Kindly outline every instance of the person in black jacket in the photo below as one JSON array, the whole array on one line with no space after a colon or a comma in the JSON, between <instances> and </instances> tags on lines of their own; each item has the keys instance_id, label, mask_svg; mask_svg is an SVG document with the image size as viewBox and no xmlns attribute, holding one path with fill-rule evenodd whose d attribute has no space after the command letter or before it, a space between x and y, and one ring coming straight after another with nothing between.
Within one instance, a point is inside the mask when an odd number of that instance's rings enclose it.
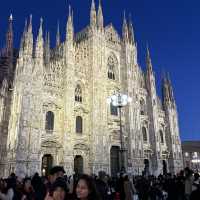
<instances>
[{"instance_id":1,"label":"person in black jacket","mask_svg":"<svg viewBox=\"0 0 200 200\"><path fill-rule=\"evenodd\" d=\"M199 184L196 190L195 190L191 193L190 200L199 200L200 198L200 184Z\"/></svg>"},{"instance_id":2,"label":"person in black jacket","mask_svg":"<svg viewBox=\"0 0 200 200\"><path fill-rule=\"evenodd\" d=\"M102 200L107 200L108 198L108 186L106 182L106 173L102 171L101 172L100 170L99 175L96 180L96 186Z\"/></svg>"}]
</instances>

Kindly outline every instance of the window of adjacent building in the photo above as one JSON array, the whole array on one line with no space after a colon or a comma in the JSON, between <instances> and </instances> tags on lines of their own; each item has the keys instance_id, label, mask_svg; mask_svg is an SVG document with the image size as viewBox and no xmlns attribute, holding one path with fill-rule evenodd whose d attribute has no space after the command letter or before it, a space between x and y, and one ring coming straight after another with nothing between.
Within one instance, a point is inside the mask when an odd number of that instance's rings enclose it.
<instances>
[{"instance_id":1,"label":"window of adjacent building","mask_svg":"<svg viewBox=\"0 0 200 200\"><path fill-rule=\"evenodd\" d=\"M80 85L78 84L75 89L75 100L76 102L80 102L81 104L82 100L82 90Z\"/></svg>"},{"instance_id":2,"label":"window of adjacent building","mask_svg":"<svg viewBox=\"0 0 200 200\"><path fill-rule=\"evenodd\" d=\"M112 103L110 103L110 109L111 115L117 116L118 114L118 108L117 107L112 105Z\"/></svg>"},{"instance_id":3,"label":"window of adjacent building","mask_svg":"<svg viewBox=\"0 0 200 200\"><path fill-rule=\"evenodd\" d=\"M81 116L77 116L76 119L76 133L82 133L83 125L83 121Z\"/></svg>"},{"instance_id":4,"label":"window of adjacent building","mask_svg":"<svg viewBox=\"0 0 200 200\"><path fill-rule=\"evenodd\" d=\"M54 113L52 111L48 111L46 114L46 117L45 130L49 131L53 131L54 127Z\"/></svg>"},{"instance_id":5,"label":"window of adjacent building","mask_svg":"<svg viewBox=\"0 0 200 200\"><path fill-rule=\"evenodd\" d=\"M193 154L193 158L197 158L198 157L197 152L194 152Z\"/></svg>"},{"instance_id":6,"label":"window of adjacent building","mask_svg":"<svg viewBox=\"0 0 200 200\"><path fill-rule=\"evenodd\" d=\"M142 127L143 140L145 144L146 143L147 143L148 138L147 135L147 131L145 127Z\"/></svg>"},{"instance_id":7,"label":"window of adjacent building","mask_svg":"<svg viewBox=\"0 0 200 200\"><path fill-rule=\"evenodd\" d=\"M164 136L162 131L160 129L160 141L163 145L164 141Z\"/></svg>"}]
</instances>

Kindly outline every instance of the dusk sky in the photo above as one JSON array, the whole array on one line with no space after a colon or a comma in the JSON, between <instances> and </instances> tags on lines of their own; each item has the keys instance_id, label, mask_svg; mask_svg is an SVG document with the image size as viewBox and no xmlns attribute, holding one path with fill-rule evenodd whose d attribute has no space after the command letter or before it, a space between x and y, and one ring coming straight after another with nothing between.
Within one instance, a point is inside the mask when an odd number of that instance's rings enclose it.
<instances>
[{"instance_id":1,"label":"dusk sky","mask_svg":"<svg viewBox=\"0 0 200 200\"><path fill-rule=\"evenodd\" d=\"M161 79L163 71L170 73L179 114L180 133L182 140L200 140L200 84L200 1L198 0L132 0L102 0L103 9L105 24L106 25L112 22L121 35L121 31L124 9L128 17L130 12L134 26L135 36L137 42L139 63L144 70L145 65L146 43L149 46L158 87L158 94L161 95ZM25 19L32 13L33 17L34 35L38 32L39 18L42 16L44 20L44 29L50 31L52 43L53 46L55 42L55 35L57 27L57 21L59 20L63 40L65 35L66 20L68 13L68 5L71 4L74 12L74 23L76 32L85 27L89 22L89 17L91 0L7 0L1 1L0 20L0 47L5 46L5 33L7 29L7 20L10 14L13 13L14 23L15 43L15 47L19 48L19 42L24 26ZM96 1L96 8L98 5L98 1Z\"/></svg>"}]
</instances>

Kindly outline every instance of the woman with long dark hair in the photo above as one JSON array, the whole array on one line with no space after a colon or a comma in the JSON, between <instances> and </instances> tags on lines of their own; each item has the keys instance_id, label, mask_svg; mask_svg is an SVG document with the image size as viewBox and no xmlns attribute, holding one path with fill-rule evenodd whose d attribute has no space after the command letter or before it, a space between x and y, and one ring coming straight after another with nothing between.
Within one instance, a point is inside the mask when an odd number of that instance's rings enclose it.
<instances>
[{"instance_id":1,"label":"woman with long dark hair","mask_svg":"<svg viewBox=\"0 0 200 200\"><path fill-rule=\"evenodd\" d=\"M99 194L98 194L95 183L92 177L89 176L84 174L85 175L83 175L79 178L75 188L75 194L76 200L100 200Z\"/></svg>"},{"instance_id":2,"label":"woman with long dark hair","mask_svg":"<svg viewBox=\"0 0 200 200\"><path fill-rule=\"evenodd\" d=\"M28 178L28 177L24 179L23 182L23 195L21 200L35 200L35 196L33 187L31 183L31 178Z\"/></svg>"},{"instance_id":3,"label":"woman with long dark hair","mask_svg":"<svg viewBox=\"0 0 200 200\"><path fill-rule=\"evenodd\" d=\"M13 200L14 196L14 190L16 183L14 179L8 178L9 179L5 179L3 182L4 186L4 190L3 188L1 192L0 190L0 200Z\"/></svg>"}]
</instances>

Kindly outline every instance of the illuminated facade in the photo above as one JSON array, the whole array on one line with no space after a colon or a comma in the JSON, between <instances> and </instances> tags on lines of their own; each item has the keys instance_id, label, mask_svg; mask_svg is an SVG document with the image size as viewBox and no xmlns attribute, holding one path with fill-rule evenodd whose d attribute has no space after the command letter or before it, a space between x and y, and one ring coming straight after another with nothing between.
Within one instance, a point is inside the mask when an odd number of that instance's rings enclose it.
<instances>
[{"instance_id":1,"label":"illuminated facade","mask_svg":"<svg viewBox=\"0 0 200 200\"><path fill-rule=\"evenodd\" d=\"M28 25L26 23L16 64L8 63L9 68L13 76L4 75L1 89L1 139L1 150L0 173L7 174L14 171L19 175L32 174L36 171L46 173L51 165L63 165L68 175L75 171L89 173L97 173L100 169L113 174L120 170L118 165L120 144L119 131L119 120L118 111L107 103L107 98L117 91L122 91L132 98L132 102L122 110L122 120L123 138L126 149L127 171L134 174L148 173L157 175L166 171L177 172L183 167L181 146L176 105L173 94L172 86L169 78L163 78L163 97L162 102L156 93L156 83L149 51L147 49L146 66L147 71L143 72L137 61L137 50L132 23L124 17L121 37L111 23L105 27L101 4L97 12L93 0L90 13L90 24L81 31L75 34L72 13L70 9L66 29L66 38L64 42L60 42L60 34L58 29L55 48L50 49L50 41L48 33L43 40L43 30L41 21L37 39L33 43L32 24L32 16ZM12 19L10 19L7 41L7 48L11 52L13 39L12 26ZM10 61L14 58L8 54L5 54ZM4 99L10 97L10 103Z\"/></svg>"}]
</instances>

